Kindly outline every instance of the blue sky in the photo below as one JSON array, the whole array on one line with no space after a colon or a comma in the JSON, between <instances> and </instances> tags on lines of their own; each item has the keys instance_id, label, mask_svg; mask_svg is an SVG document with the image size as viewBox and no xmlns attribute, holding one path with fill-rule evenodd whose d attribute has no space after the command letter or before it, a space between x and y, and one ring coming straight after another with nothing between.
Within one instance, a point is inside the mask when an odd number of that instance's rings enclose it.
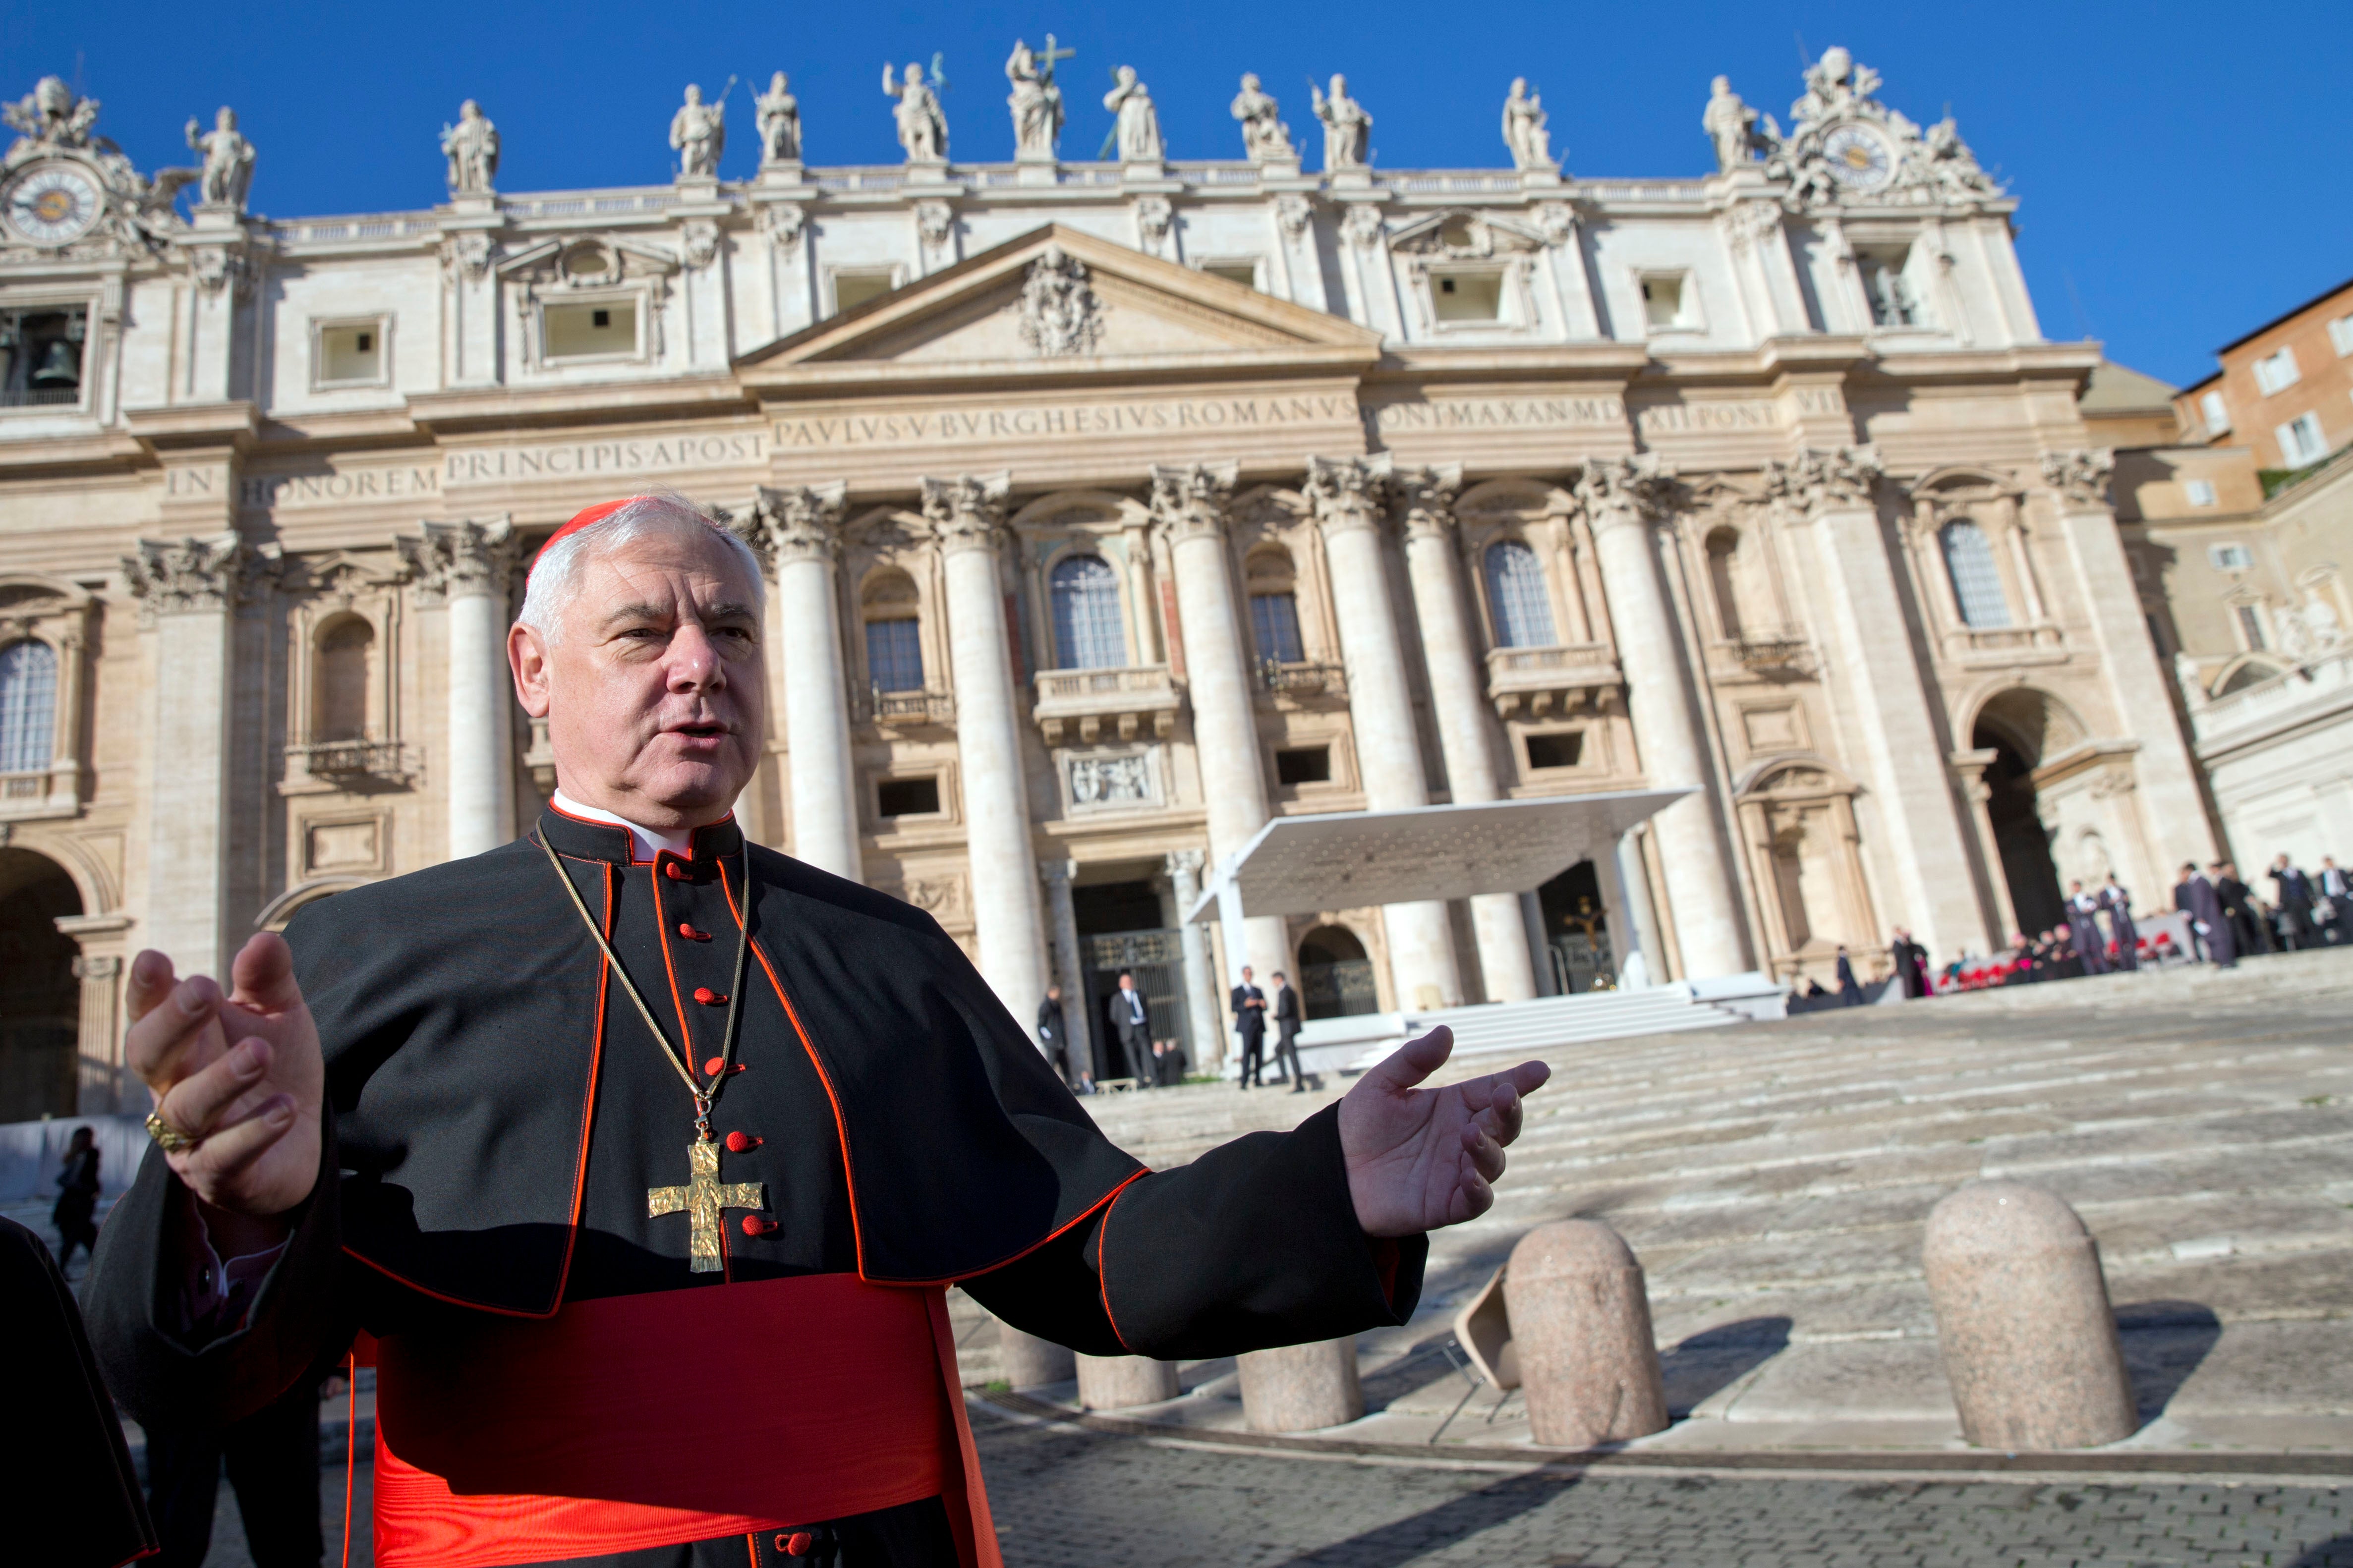
<instances>
[{"instance_id":1,"label":"blue sky","mask_svg":"<svg viewBox=\"0 0 2353 1568\"><path fill-rule=\"evenodd\" d=\"M1240 140L1226 108L1242 69L1258 71L1296 130L1309 125L1306 81L1342 69L1374 116L1377 161L1392 167L1499 165L1498 105L1511 76L1526 74L1546 100L1555 147L1575 174L1698 175L1711 163L1698 121L1713 73L1785 121L1805 50L1842 42L1885 77L1883 100L1925 123L1950 109L1979 158L2020 195L2020 247L2047 336L2102 338L2115 358L2180 384L2203 376L2219 344L2353 274L2353 211L2346 154L2353 5L2280 0L2245 11L2203 5L1935 5L1391 4L1282 6L1206 0L1183 4L961 5L664 3L296 5L258 1L209 7L111 0L0 0L0 91L20 97L41 73L61 74L106 104L100 124L143 169L186 161L182 123L229 102L260 150L253 205L275 216L422 208L443 195L435 136L464 96L478 97L502 131L507 191L650 183L668 178L667 122L683 87L791 71L814 163L897 162L881 63L945 57L954 153L967 160L1010 157L1002 64L1013 37L1054 35L1080 53L1061 68L1071 110L1064 155L1092 157L1111 122L1098 102L1113 64L1133 63L1152 89L1174 157L1236 157ZM757 157L746 89L733 93L727 175L748 173Z\"/></svg>"}]
</instances>

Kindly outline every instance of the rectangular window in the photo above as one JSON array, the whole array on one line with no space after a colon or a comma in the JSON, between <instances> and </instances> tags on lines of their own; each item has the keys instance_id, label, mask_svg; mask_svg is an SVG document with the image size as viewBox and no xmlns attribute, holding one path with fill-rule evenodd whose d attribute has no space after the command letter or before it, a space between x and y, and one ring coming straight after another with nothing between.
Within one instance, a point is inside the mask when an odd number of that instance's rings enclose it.
<instances>
[{"instance_id":1,"label":"rectangular window","mask_svg":"<svg viewBox=\"0 0 2353 1568\"><path fill-rule=\"evenodd\" d=\"M2275 353L2254 362L2254 375L2259 390L2265 395L2274 395L2295 384L2299 377L2298 366L2291 348L2284 346Z\"/></svg>"},{"instance_id":2,"label":"rectangular window","mask_svg":"<svg viewBox=\"0 0 2353 1568\"><path fill-rule=\"evenodd\" d=\"M1530 733L1524 738L1530 770L1573 768L1580 763L1583 737L1582 731Z\"/></svg>"},{"instance_id":3,"label":"rectangular window","mask_svg":"<svg viewBox=\"0 0 2353 1568\"><path fill-rule=\"evenodd\" d=\"M381 384L385 380L385 332L380 320L354 323L323 324L318 328L314 384L322 387Z\"/></svg>"},{"instance_id":4,"label":"rectangular window","mask_svg":"<svg viewBox=\"0 0 2353 1568\"><path fill-rule=\"evenodd\" d=\"M1288 593L1251 595L1250 606L1255 644L1261 658L1284 664L1301 663L1304 659L1294 595Z\"/></svg>"},{"instance_id":5,"label":"rectangular window","mask_svg":"<svg viewBox=\"0 0 2353 1568\"><path fill-rule=\"evenodd\" d=\"M2244 647L2250 651L2262 651L2267 647L2261 613L2258 605L2242 605L2236 607L2236 616Z\"/></svg>"},{"instance_id":6,"label":"rectangular window","mask_svg":"<svg viewBox=\"0 0 2353 1568\"><path fill-rule=\"evenodd\" d=\"M551 363L563 360L634 355L638 351L638 309L635 300L592 303L549 304L543 307L545 360Z\"/></svg>"},{"instance_id":7,"label":"rectangular window","mask_svg":"<svg viewBox=\"0 0 2353 1568\"><path fill-rule=\"evenodd\" d=\"M877 810L880 816L887 819L906 816L937 815L940 811L940 791L936 776L879 780L877 784Z\"/></svg>"},{"instance_id":8,"label":"rectangular window","mask_svg":"<svg viewBox=\"0 0 2353 1568\"><path fill-rule=\"evenodd\" d=\"M0 310L0 407L76 407L81 401L89 307L78 305Z\"/></svg>"},{"instance_id":9,"label":"rectangular window","mask_svg":"<svg viewBox=\"0 0 2353 1568\"><path fill-rule=\"evenodd\" d=\"M1492 271L1465 271L1432 275L1430 280L1436 319L1441 322L1494 322L1502 320L1503 274Z\"/></svg>"},{"instance_id":10,"label":"rectangular window","mask_svg":"<svg viewBox=\"0 0 2353 1568\"><path fill-rule=\"evenodd\" d=\"M836 313L849 311L892 290L896 286L895 268L838 269L831 274Z\"/></svg>"},{"instance_id":11,"label":"rectangular window","mask_svg":"<svg viewBox=\"0 0 2353 1568\"><path fill-rule=\"evenodd\" d=\"M2208 552L2211 565L2219 571L2242 571L2251 569L2253 563L2251 552L2245 545L2233 543L2210 545Z\"/></svg>"},{"instance_id":12,"label":"rectangular window","mask_svg":"<svg viewBox=\"0 0 2353 1568\"><path fill-rule=\"evenodd\" d=\"M2209 435L2220 435L2229 432L2232 426L2227 405L2221 394L2219 390L2206 392L2200 400L2200 412Z\"/></svg>"},{"instance_id":13,"label":"rectangular window","mask_svg":"<svg viewBox=\"0 0 2353 1568\"><path fill-rule=\"evenodd\" d=\"M2183 481L2184 491L2189 506L2200 508L2211 508L2217 504L2216 491L2211 481L2199 479L2189 479Z\"/></svg>"},{"instance_id":14,"label":"rectangular window","mask_svg":"<svg viewBox=\"0 0 2353 1568\"><path fill-rule=\"evenodd\" d=\"M920 691L924 685L919 620L913 617L870 620L865 624L869 677L876 689L882 692Z\"/></svg>"},{"instance_id":15,"label":"rectangular window","mask_svg":"<svg viewBox=\"0 0 2353 1568\"><path fill-rule=\"evenodd\" d=\"M1286 785L1328 783L1332 779L1329 747L1316 747L1276 751L1275 759L1278 783Z\"/></svg>"},{"instance_id":16,"label":"rectangular window","mask_svg":"<svg viewBox=\"0 0 2353 1568\"><path fill-rule=\"evenodd\" d=\"M2301 467L2318 462L2327 455L2328 446L2316 412L2307 412L2293 421L2276 427L2275 433L2285 462L2291 467Z\"/></svg>"},{"instance_id":17,"label":"rectangular window","mask_svg":"<svg viewBox=\"0 0 2353 1568\"><path fill-rule=\"evenodd\" d=\"M2353 314L2333 320L2327 326L2332 347L2340 357L2353 355Z\"/></svg>"},{"instance_id":18,"label":"rectangular window","mask_svg":"<svg viewBox=\"0 0 2353 1568\"><path fill-rule=\"evenodd\" d=\"M1675 329L1692 324L1688 309L1690 289L1686 274L1673 273L1643 276L1640 281L1646 323L1651 330Z\"/></svg>"}]
</instances>

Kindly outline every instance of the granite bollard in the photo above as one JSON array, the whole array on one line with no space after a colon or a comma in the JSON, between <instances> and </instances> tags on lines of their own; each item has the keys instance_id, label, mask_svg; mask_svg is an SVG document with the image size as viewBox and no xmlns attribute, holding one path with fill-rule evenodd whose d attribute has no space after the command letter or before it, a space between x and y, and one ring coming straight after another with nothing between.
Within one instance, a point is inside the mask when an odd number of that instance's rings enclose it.
<instances>
[{"instance_id":1,"label":"granite bollard","mask_svg":"<svg viewBox=\"0 0 2353 1568\"><path fill-rule=\"evenodd\" d=\"M1275 1433L1305 1431L1338 1426L1358 1419L1366 1413L1354 1337L1245 1352L1236 1359L1247 1423L1252 1430Z\"/></svg>"},{"instance_id":2,"label":"granite bollard","mask_svg":"<svg viewBox=\"0 0 2353 1568\"><path fill-rule=\"evenodd\" d=\"M2118 1441L2137 1428L2136 1404L2094 1238L2066 1202L2042 1189L2014 1182L1990 1181L1967 1184L1937 1203L1927 1221L1923 1260L1945 1364L1967 1440L1977 1446L2010 1451L2084 1447Z\"/></svg>"},{"instance_id":3,"label":"granite bollard","mask_svg":"<svg viewBox=\"0 0 2353 1568\"><path fill-rule=\"evenodd\" d=\"M1017 1390L1069 1381L1075 1376L1074 1353L1064 1346L1028 1333L1000 1320L1000 1356L1002 1371L1008 1386Z\"/></svg>"},{"instance_id":4,"label":"granite bollard","mask_svg":"<svg viewBox=\"0 0 2353 1568\"><path fill-rule=\"evenodd\" d=\"M1543 1445L1579 1448L1646 1436L1670 1425L1642 1269L1616 1231L1598 1221L1568 1220L1540 1226L1517 1243L1507 1264L1504 1282L1512 1345L1535 1442Z\"/></svg>"},{"instance_id":5,"label":"granite bollard","mask_svg":"<svg viewBox=\"0 0 2353 1568\"><path fill-rule=\"evenodd\" d=\"M1180 1390L1176 1364L1136 1356L1101 1357L1078 1353L1075 1357L1080 1406L1086 1409L1122 1409L1158 1403L1176 1396Z\"/></svg>"}]
</instances>

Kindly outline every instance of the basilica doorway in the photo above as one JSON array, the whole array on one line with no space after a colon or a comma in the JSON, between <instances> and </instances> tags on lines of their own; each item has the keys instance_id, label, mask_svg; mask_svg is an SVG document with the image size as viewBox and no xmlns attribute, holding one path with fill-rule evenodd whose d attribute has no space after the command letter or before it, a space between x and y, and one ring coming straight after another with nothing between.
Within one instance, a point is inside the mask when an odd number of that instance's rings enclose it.
<instances>
[{"instance_id":1,"label":"basilica doorway","mask_svg":"<svg viewBox=\"0 0 2353 1568\"><path fill-rule=\"evenodd\" d=\"M1122 971L1128 971L1145 997L1152 1039L1179 1043L1191 1039L1185 996L1182 931L1168 928L1158 888L1149 879L1077 886L1072 889L1073 917L1078 935L1096 1081L1148 1071L1145 1063L1123 1061L1111 1022L1110 1006Z\"/></svg>"},{"instance_id":2,"label":"basilica doorway","mask_svg":"<svg viewBox=\"0 0 2353 1568\"><path fill-rule=\"evenodd\" d=\"M79 982L73 972L79 943L57 930L56 920L83 913L79 894L69 875L47 858L23 848L0 848L0 1122L35 1120L45 1115L71 1116L77 1109Z\"/></svg>"},{"instance_id":3,"label":"basilica doorway","mask_svg":"<svg viewBox=\"0 0 2353 1568\"><path fill-rule=\"evenodd\" d=\"M1987 792L1985 809L2019 929L2034 934L2064 923L2063 898L2052 851L2052 835L2042 819L2034 770L2066 747L2065 727L2040 693L2022 688L1999 695L1981 710L1971 734L1976 749L1994 752L1982 775Z\"/></svg>"},{"instance_id":4,"label":"basilica doorway","mask_svg":"<svg viewBox=\"0 0 2353 1568\"><path fill-rule=\"evenodd\" d=\"M1300 988L1304 1018L1310 1020L1372 1013L1379 1010L1377 986L1373 966L1360 941L1344 926L1329 925L1312 928L1299 942Z\"/></svg>"},{"instance_id":5,"label":"basilica doorway","mask_svg":"<svg viewBox=\"0 0 2353 1568\"><path fill-rule=\"evenodd\" d=\"M1571 867L1537 889L1547 953L1558 994L1570 994L1613 988L1616 967L1596 866L1590 859Z\"/></svg>"}]
</instances>

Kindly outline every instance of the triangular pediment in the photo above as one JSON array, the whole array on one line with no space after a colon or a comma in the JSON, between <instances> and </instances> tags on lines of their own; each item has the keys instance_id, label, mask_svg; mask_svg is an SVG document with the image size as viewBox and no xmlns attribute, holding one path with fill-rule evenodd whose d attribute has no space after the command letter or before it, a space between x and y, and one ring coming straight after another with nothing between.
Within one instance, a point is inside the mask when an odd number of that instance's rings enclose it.
<instances>
[{"instance_id":1,"label":"triangular pediment","mask_svg":"<svg viewBox=\"0 0 2353 1568\"><path fill-rule=\"evenodd\" d=\"M949 371L983 365L1081 373L1101 363L1198 360L1208 356L1371 356L1378 352L1378 334L1341 319L1284 301L1240 284L1056 225L1049 225L747 354L737 364L748 380L791 368L890 363Z\"/></svg>"}]
</instances>

